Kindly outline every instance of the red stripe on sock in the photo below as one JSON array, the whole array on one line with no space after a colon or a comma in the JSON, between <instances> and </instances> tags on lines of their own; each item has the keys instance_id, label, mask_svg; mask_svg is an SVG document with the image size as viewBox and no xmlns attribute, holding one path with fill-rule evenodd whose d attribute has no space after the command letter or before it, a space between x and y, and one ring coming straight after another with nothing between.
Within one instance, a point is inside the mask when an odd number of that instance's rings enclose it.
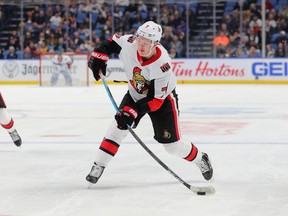
<instances>
[{"instance_id":1,"label":"red stripe on sock","mask_svg":"<svg viewBox=\"0 0 288 216\"><path fill-rule=\"evenodd\" d=\"M111 140L105 139L104 139L101 144L100 147L103 151L104 150L114 156L117 152L119 147L119 145Z\"/></svg>"},{"instance_id":2,"label":"red stripe on sock","mask_svg":"<svg viewBox=\"0 0 288 216\"><path fill-rule=\"evenodd\" d=\"M3 128L8 129L12 128L14 124L14 122L12 118L11 120L7 125L1 124Z\"/></svg>"},{"instance_id":3,"label":"red stripe on sock","mask_svg":"<svg viewBox=\"0 0 288 216\"><path fill-rule=\"evenodd\" d=\"M186 158L183 158L188 161L192 161L196 158L198 151L197 147L192 144L191 143L192 147L191 151L189 154Z\"/></svg>"}]
</instances>

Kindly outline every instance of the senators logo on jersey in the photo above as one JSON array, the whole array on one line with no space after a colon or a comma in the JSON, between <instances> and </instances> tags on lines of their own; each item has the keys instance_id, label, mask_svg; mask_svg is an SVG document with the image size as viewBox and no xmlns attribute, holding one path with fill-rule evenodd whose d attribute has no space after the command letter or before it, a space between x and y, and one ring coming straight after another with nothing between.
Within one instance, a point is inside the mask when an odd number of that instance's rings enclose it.
<instances>
[{"instance_id":1,"label":"senators logo on jersey","mask_svg":"<svg viewBox=\"0 0 288 216\"><path fill-rule=\"evenodd\" d=\"M164 64L159 68L161 69L163 73L169 70L171 67L168 62Z\"/></svg>"},{"instance_id":2,"label":"senators logo on jersey","mask_svg":"<svg viewBox=\"0 0 288 216\"><path fill-rule=\"evenodd\" d=\"M133 72L133 79L129 81L134 88L139 94L146 94L148 91L148 87L150 82L145 79L141 74L141 70L142 71L139 67L134 67Z\"/></svg>"}]
</instances>

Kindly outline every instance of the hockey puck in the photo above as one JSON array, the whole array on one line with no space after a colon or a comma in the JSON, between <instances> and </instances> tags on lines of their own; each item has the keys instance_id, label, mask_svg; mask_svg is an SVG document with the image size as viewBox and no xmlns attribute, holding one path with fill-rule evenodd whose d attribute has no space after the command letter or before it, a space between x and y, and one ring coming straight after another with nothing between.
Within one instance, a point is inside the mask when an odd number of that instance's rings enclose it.
<instances>
[{"instance_id":1,"label":"hockey puck","mask_svg":"<svg viewBox=\"0 0 288 216\"><path fill-rule=\"evenodd\" d=\"M206 192L197 192L197 195L206 195Z\"/></svg>"}]
</instances>

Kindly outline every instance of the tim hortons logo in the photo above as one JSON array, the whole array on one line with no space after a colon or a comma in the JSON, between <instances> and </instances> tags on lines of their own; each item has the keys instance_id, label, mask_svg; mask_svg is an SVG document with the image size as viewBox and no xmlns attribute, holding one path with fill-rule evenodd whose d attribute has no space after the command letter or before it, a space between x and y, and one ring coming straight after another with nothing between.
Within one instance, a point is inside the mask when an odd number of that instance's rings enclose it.
<instances>
[{"instance_id":1,"label":"tim hortons logo","mask_svg":"<svg viewBox=\"0 0 288 216\"><path fill-rule=\"evenodd\" d=\"M176 76L190 76L213 77L241 77L245 75L245 69L243 68L236 68L235 66L223 63L221 64L222 63L215 65L210 65L209 61L201 61L192 68L190 67L186 68L184 62L182 61L173 61L172 64L172 69Z\"/></svg>"},{"instance_id":2,"label":"tim hortons logo","mask_svg":"<svg viewBox=\"0 0 288 216\"><path fill-rule=\"evenodd\" d=\"M164 64L159 68L161 69L163 73L169 70L171 67L168 62Z\"/></svg>"},{"instance_id":3,"label":"tim hortons logo","mask_svg":"<svg viewBox=\"0 0 288 216\"><path fill-rule=\"evenodd\" d=\"M92 52L91 55L93 57L104 61L108 61L109 58L108 55L97 52Z\"/></svg>"}]
</instances>

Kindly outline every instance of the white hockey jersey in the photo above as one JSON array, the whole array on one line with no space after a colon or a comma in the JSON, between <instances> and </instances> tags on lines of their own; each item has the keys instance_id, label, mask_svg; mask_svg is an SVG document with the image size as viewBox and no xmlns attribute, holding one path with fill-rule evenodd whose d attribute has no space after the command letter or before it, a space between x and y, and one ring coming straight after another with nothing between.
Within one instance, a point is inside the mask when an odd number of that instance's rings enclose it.
<instances>
[{"instance_id":1,"label":"white hockey jersey","mask_svg":"<svg viewBox=\"0 0 288 216\"><path fill-rule=\"evenodd\" d=\"M150 82L154 81L154 98L161 100L163 100L175 89L176 85L176 79L172 69L171 63L171 59L166 49L159 45L156 47L157 53L154 57L146 61L143 61L142 57L138 54L136 41L132 35L127 35L121 36L117 35L113 35L112 39L122 48L119 54L119 59L123 62L125 71L127 76L129 92L135 102L139 101L141 99L146 97L148 92L148 87Z\"/></svg>"},{"instance_id":2,"label":"white hockey jersey","mask_svg":"<svg viewBox=\"0 0 288 216\"><path fill-rule=\"evenodd\" d=\"M52 59L53 67L54 65L54 70L59 71L57 72L65 71L69 71L70 69L70 67L73 62L70 56L66 55L63 55L59 56L61 55L55 55ZM62 56L62 59L61 58L61 57Z\"/></svg>"}]
</instances>

